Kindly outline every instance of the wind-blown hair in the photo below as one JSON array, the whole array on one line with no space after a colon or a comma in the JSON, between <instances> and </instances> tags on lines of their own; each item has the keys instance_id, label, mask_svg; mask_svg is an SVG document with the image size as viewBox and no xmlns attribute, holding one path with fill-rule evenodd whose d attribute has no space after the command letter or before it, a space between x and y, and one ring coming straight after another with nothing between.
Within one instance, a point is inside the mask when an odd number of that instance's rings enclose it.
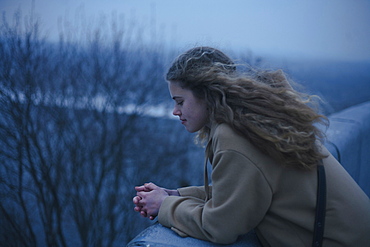
<instances>
[{"instance_id":1,"label":"wind-blown hair","mask_svg":"<svg viewBox=\"0 0 370 247\"><path fill-rule=\"evenodd\" d=\"M166 80L170 82L177 82L182 87L191 90L197 98L206 100L210 116L210 122L226 123L248 139L260 150L286 165L304 168L310 168L316 166L321 159L325 157L319 150L316 140L322 140L324 136L323 132L314 123L327 123L327 118L319 114L307 104L311 102L312 97L295 91L290 85L283 71L260 71L248 74L238 72L234 63L231 59L219 50L208 47L196 47L179 56L173 63L166 76ZM198 133L198 140L207 142L210 131L209 127L204 126Z\"/></svg>"}]
</instances>

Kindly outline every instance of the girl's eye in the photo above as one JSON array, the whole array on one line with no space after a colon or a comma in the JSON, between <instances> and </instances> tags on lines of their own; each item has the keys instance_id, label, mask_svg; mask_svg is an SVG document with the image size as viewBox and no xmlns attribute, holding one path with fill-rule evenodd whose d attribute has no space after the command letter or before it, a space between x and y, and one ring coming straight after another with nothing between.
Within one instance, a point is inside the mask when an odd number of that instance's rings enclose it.
<instances>
[{"instance_id":1,"label":"girl's eye","mask_svg":"<svg viewBox=\"0 0 370 247\"><path fill-rule=\"evenodd\" d=\"M183 101L179 101L178 103L177 101L177 105L181 105L179 106L183 105Z\"/></svg>"}]
</instances>

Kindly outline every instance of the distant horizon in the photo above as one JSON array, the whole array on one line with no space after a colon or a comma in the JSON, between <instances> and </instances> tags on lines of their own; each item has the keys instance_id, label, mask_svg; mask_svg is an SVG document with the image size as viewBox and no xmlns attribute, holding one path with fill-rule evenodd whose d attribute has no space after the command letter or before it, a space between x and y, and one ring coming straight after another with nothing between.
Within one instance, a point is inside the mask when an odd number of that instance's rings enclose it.
<instances>
[{"instance_id":1,"label":"distant horizon","mask_svg":"<svg viewBox=\"0 0 370 247\"><path fill-rule=\"evenodd\" d=\"M229 1L221 0L203 1L189 0L185 2L169 0L127 0L123 1L117 0L100 1L96 0L66 0L62 2L57 0L1 0L0 7L10 20L13 14L19 7L24 15L30 14L34 2L34 14L40 17L43 24L43 31L49 32L51 37L57 37L58 19L62 18L74 24L75 18L83 18L87 21L94 20L96 23L101 15L106 15L108 23L113 14L125 20L128 28L132 23L148 29L150 34L180 51L199 45L215 46L221 49L229 49L237 51L249 51L258 56L278 57L285 59L322 59L332 61L370 61L370 1L362 0L353 1L345 0L328 0L324 2L317 0L304 0L300 1L286 0L277 1L269 0L256 2L251 0L237 0Z\"/></svg>"}]
</instances>

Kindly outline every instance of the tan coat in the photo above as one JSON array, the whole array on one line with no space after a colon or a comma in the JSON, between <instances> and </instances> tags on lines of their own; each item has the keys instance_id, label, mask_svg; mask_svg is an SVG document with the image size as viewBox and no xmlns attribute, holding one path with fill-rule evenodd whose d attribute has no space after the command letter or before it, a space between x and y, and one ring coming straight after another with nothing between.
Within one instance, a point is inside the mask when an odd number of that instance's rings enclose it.
<instances>
[{"instance_id":1,"label":"tan coat","mask_svg":"<svg viewBox=\"0 0 370 247\"><path fill-rule=\"evenodd\" d=\"M255 148L249 141L238 134L225 124L212 127L211 136L210 156L213 169L210 199L206 200L204 187L190 187L178 189L181 197L171 196L167 197L162 204L159 212L158 219L161 224L172 229L182 236L189 236L217 243L233 243L238 237L254 228L263 246L308 246L312 244L317 185L317 170L305 171L284 167ZM356 183L337 161L330 155L324 161L327 183L327 198L326 221L323 246L370 246L370 203L369 199ZM323 153L330 153L323 147Z\"/></svg>"}]
</instances>

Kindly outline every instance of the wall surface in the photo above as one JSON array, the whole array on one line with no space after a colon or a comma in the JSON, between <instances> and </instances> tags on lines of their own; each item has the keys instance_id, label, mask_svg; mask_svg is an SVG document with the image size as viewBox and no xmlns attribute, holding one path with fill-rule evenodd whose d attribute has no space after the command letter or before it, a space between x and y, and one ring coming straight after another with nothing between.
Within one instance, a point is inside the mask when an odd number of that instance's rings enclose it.
<instances>
[{"instance_id":1,"label":"wall surface","mask_svg":"<svg viewBox=\"0 0 370 247\"><path fill-rule=\"evenodd\" d=\"M370 102L366 102L359 105L353 106L334 114L330 115L329 119L330 121L330 125L327 131L327 136L328 142L326 145L329 150L337 159L360 186L370 198Z\"/></svg>"}]
</instances>

